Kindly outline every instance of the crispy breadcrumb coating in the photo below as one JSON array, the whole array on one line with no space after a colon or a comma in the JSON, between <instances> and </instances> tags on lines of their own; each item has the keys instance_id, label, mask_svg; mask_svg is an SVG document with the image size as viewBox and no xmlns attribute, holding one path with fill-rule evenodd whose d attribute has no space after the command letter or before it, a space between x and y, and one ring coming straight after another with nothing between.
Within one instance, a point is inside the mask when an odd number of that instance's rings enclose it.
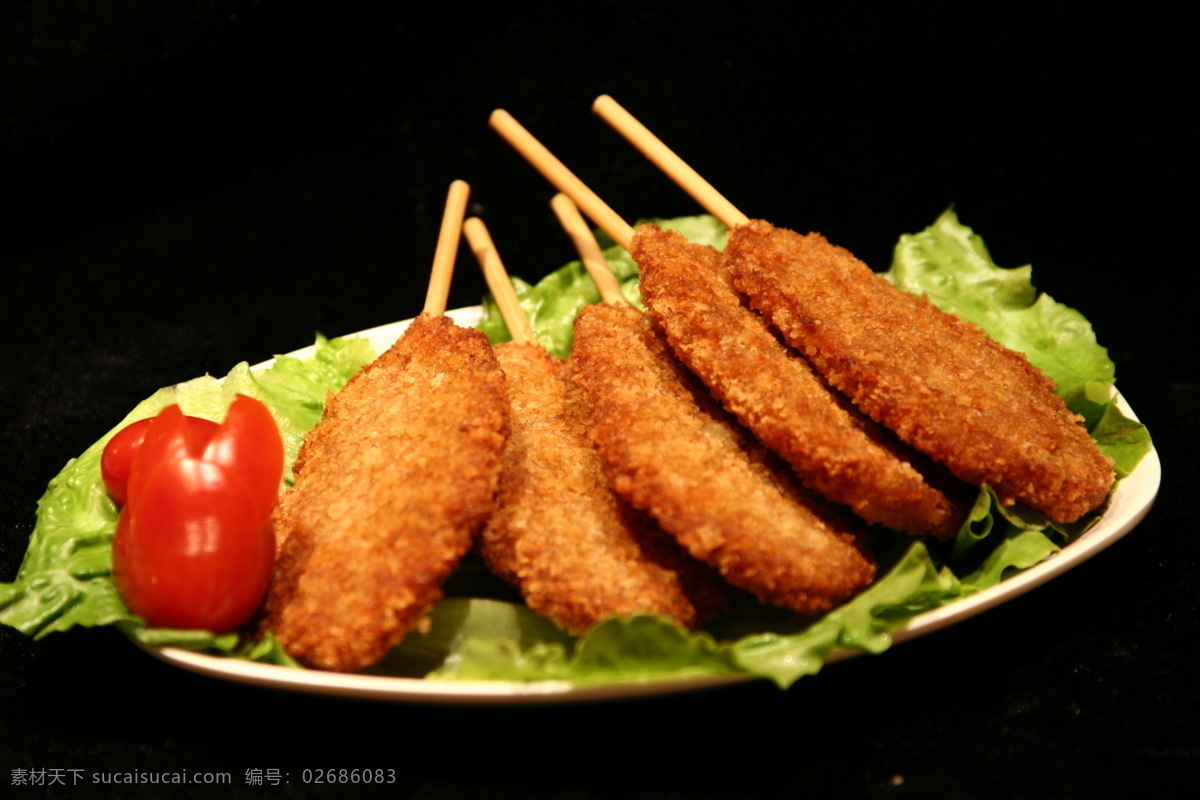
<instances>
[{"instance_id":1,"label":"crispy breadcrumb coating","mask_svg":"<svg viewBox=\"0 0 1200 800\"><path fill-rule=\"evenodd\" d=\"M946 465L956 477L973 484L991 486L1005 503L1021 501L1060 523L1071 522L1103 503L1115 476L1110 463L1055 392L1052 382L1022 355L1005 348L976 327L936 308L924 298L901 291L849 253L818 234L801 235L759 220L732 230L724 258L736 287L768 318L789 344L802 352L834 387L848 395L864 413L897 433L902 440Z\"/></svg>"},{"instance_id":2,"label":"crispy breadcrumb coating","mask_svg":"<svg viewBox=\"0 0 1200 800\"><path fill-rule=\"evenodd\" d=\"M742 305L722 265L719 251L690 243L682 236L644 223L635 232L632 254L640 269L642 294L677 356L708 385L712 392L758 439L785 459L807 486L829 500L846 505L863 519L912 534L956 535L966 512L966 489L862 415L815 374L807 361L778 341L759 315ZM955 493L954 500L938 486Z\"/></svg>"},{"instance_id":3,"label":"crispy breadcrumb coating","mask_svg":"<svg viewBox=\"0 0 1200 800\"><path fill-rule=\"evenodd\" d=\"M375 663L419 621L441 596L441 585L471 547L473 537L493 509L507 427L504 377L484 334L455 325L449 318L421 314L395 344L330 398L321 421L307 437L295 465L296 481L283 497L272 517L280 544L274 581L266 603L263 629L273 631L288 652L307 665L338 671L358 671Z\"/></svg>"},{"instance_id":4,"label":"crispy breadcrumb coating","mask_svg":"<svg viewBox=\"0 0 1200 800\"><path fill-rule=\"evenodd\" d=\"M510 435L506 445L497 509L481 534L479 549L490 569L518 587L530 608L554 620L573 634L580 634L605 617L642 612L660 614L693 629L729 606L733 593L711 568L694 559L644 514L635 511L611 492L601 470L599 458L588 439L586 402L580 390L570 381L568 365L536 345L506 344L495 347L496 355L504 371L510 407Z\"/></svg>"},{"instance_id":5,"label":"crispy breadcrumb coating","mask_svg":"<svg viewBox=\"0 0 1200 800\"><path fill-rule=\"evenodd\" d=\"M592 420L592 438L602 457L611 487L636 507L646 510L694 556L712 565L733 585L746 589L765 602L805 614L820 613L840 604L872 581L876 565L864 551L854 525L796 487L785 471L773 471L747 452L748 438L733 425L672 355L645 315L632 307L602 304L585 308L576 320L572 372L588 396Z\"/></svg>"}]
</instances>

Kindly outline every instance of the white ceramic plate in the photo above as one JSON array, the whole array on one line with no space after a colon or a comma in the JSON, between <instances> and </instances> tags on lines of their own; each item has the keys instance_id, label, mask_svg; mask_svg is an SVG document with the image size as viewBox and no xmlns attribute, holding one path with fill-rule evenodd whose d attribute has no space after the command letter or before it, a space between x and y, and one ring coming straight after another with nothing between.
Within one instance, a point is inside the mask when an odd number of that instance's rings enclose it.
<instances>
[{"instance_id":1,"label":"white ceramic plate","mask_svg":"<svg viewBox=\"0 0 1200 800\"><path fill-rule=\"evenodd\" d=\"M678 693L749 681L749 676L701 676L578 687L568 682L444 681L299 670L201 654L176 648L145 648L160 659L189 670L227 680L292 691L390 701L454 704L520 704L592 701ZM916 638L977 614L1020 595L1074 567L1115 542L1140 522L1152 506L1161 480L1161 465L1156 451L1149 452L1133 473L1119 484L1107 513L1095 526L1056 555L990 589L918 616L892 635L897 642ZM408 325L407 321L377 327L355 335L367 337L378 353L389 348ZM473 327L479 320L482 309L474 307L447 312L460 324ZM827 659L827 663L858 655L852 651L840 651ZM312 354L312 347L289 354L304 359ZM1121 398L1122 409L1130 416L1134 414ZM254 368L269 367L269 361Z\"/></svg>"}]
</instances>

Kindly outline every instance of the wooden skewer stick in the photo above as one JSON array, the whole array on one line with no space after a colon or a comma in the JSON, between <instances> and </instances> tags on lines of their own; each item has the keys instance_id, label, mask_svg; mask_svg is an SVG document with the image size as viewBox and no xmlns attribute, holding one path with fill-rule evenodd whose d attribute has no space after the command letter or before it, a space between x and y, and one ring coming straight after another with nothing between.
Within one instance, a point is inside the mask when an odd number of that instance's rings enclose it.
<instances>
[{"instance_id":1,"label":"wooden skewer stick","mask_svg":"<svg viewBox=\"0 0 1200 800\"><path fill-rule=\"evenodd\" d=\"M577 207L567 195L560 193L555 195L551 202L551 206L564 229L572 240L589 275L597 287L604 302L617 303L626 303L627 301L592 232L581 215Z\"/></svg>"},{"instance_id":2,"label":"wooden skewer stick","mask_svg":"<svg viewBox=\"0 0 1200 800\"><path fill-rule=\"evenodd\" d=\"M441 316L445 312L461 231L462 223L470 190L468 184L461 180L454 180L449 188L424 307L424 311L434 316Z\"/></svg>"},{"instance_id":3,"label":"wooden skewer stick","mask_svg":"<svg viewBox=\"0 0 1200 800\"><path fill-rule=\"evenodd\" d=\"M593 192L543 145L503 109L497 109L490 115L489 124L553 185L569 197L576 205L617 243L628 251L630 247L633 233L632 228Z\"/></svg>"},{"instance_id":4,"label":"wooden skewer stick","mask_svg":"<svg viewBox=\"0 0 1200 800\"><path fill-rule=\"evenodd\" d=\"M463 222L463 232L482 270L487 284L492 293L514 342L521 344L537 343L535 333L522 307L492 239L483 221L475 216Z\"/></svg>"},{"instance_id":5,"label":"wooden skewer stick","mask_svg":"<svg viewBox=\"0 0 1200 800\"><path fill-rule=\"evenodd\" d=\"M615 129L699 203L704 208L730 229L747 223L750 219L739 210L641 123L608 95L600 95L593 104L593 111Z\"/></svg>"}]
</instances>

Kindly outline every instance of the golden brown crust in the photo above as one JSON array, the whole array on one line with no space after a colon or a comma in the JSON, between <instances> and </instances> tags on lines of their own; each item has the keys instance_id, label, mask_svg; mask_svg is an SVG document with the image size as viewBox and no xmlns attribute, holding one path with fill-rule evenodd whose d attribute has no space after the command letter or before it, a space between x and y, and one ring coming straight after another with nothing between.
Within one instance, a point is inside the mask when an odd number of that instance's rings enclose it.
<instances>
[{"instance_id":1,"label":"golden brown crust","mask_svg":"<svg viewBox=\"0 0 1200 800\"><path fill-rule=\"evenodd\" d=\"M962 491L954 501L913 466L925 460L890 437L816 376L807 361L780 343L757 314L743 306L721 264L721 254L712 248L691 244L678 234L642 224L635 233L632 255L639 265L642 294L677 356L708 385L713 393L757 438L785 459L807 486L830 500L845 505L865 520L912 534L956 535L966 510Z\"/></svg>"},{"instance_id":2,"label":"golden brown crust","mask_svg":"<svg viewBox=\"0 0 1200 800\"><path fill-rule=\"evenodd\" d=\"M1111 465L1054 391L1052 383L1022 355L1004 348L976 327L936 308L924 299L901 291L845 250L831 245L819 234L802 235L755 220L733 231L724 255L735 285L772 322L788 343L802 352L834 387L848 395L869 416L897 433L901 439L947 466L960 480L992 486L1004 502L1022 501L1058 522L1071 522L1103 502L1114 478Z\"/></svg>"},{"instance_id":3,"label":"golden brown crust","mask_svg":"<svg viewBox=\"0 0 1200 800\"><path fill-rule=\"evenodd\" d=\"M674 540L610 492L587 433L586 403L579 389L570 381L568 365L536 345L503 344L496 347L496 355L505 373L510 409L510 435L505 447L498 507L481 534L479 549L490 569L518 587L530 608L555 620L571 633L579 634L606 617L644 611L669 617L692 629L726 608L733 593L710 568L687 555Z\"/></svg>"},{"instance_id":4,"label":"golden brown crust","mask_svg":"<svg viewBox=\"0 0 1200 800\"><path fill-rule=\"evenodd\" d=\"M874 578L875 565L862 548L855 529L805 494L783 472L773 472L744 449L746 438L697 387L692 377L673 357L644 314L631 307L603 304L586 308L576 320L572 374L587 393L592 416L592 438L603 459L610 485L634 506L646 510L694 556L716 567L729 582L751 592L763 601L806 614L819 613L836 606L868 584Z\"/></svg>"},{"instance_id":5,"label":"golden brown crust","mask_svg":"<svg viewBox=\"0 0 1200 800\"><path fill-rule=\"evenodd\" d=\"M265 608L264 629L273 631L288 652L304 663L328 670L355 671L373 664L408 632L441 596L440 586L471 546L473 536L492 511L507 428L504 378L485 336L444 318L421 314L393 347L365 368L328 402L323 418L306 439L296 463L296 484L284 494L273 518L280 545L275 577Z\"/></svg>"}]
</instances>

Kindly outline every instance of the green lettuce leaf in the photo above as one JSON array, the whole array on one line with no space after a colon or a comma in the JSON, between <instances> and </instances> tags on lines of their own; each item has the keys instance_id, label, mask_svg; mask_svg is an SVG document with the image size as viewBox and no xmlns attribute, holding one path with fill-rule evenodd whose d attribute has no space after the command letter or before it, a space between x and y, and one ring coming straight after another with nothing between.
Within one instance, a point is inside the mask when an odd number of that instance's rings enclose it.
<instances>
[{"instance_id":1,"label":"green lettuce leaf","mask_svg":"<svg viewBox=\"0 0 1200 800\"><path fill-rule=\"evenodd\" d=\"M145 647L172 647L221 656L300 669L299 664L286 652L272 634L268 633L259 639L248 638L236 633L214 634L209 631L150 628L138 621L130 623L118 623L118 627L132 640Z\"/></svg>"},{"instance_id":2,"label":"green lettuce leaf","mask_svg":"<svg viewBox=\"0 0 1200 800\"><path fill-rule=\"evenodd\" d=\"M266 403L279 423L287 447L288 471L304 434L319 418L326 394L339 388L374 355L366 340L319 340L314 357L302 363L295 359L280 358L271 368L253 373L245 363L237 364L223 380L205 376L160 390L137 406L121 423L67 465L50 483L39 503L37 518L23 562L13 583L0 585L0 621L36 638L77 626L118 625L140 642L168 641L195 649L231 652L237 640L200 632L151 632L122 605L111 578L111 542L118 512L107 494L100 473L100 457L109 439L131 422L155 415L166 406L177 403L186 414L220 421L237 393L249 395Z\"/></svg>"},{"instance_id":3,"label":"green lettuce leaf","mask_svg":"<svg viewBox=\"0 0 1200 800\"><path fill-rule=\"evenodd\" d=\"M576 641L563 641L558 633L530 642L522 642L520 637L503 635L503 629L490 630L475 637L460 639L439 668L428 675L443 680L565 680L579 685L742 673L731 659L728 646L719 645L712 636L704 632L690 633L670 620L650 615L637 614L627 618L611 618L596 625ZM515 617L528 609L514 605L511 612Z\"/></svg>"},{"instance_id":4,"label":"green lettuce leaf","mask_svg":"<svg viewBox=\"0 0 1200 800\"><path fill-rule=\"evenodd\" d=\"M430 635L410 635L396 653L435 643L437 656L426 661L440 664L427 676L444 680L567 680L579 685L699 676L748 675L770 679L783 688L803 676L817 673L831 653L845 649L877 654L891 645L891 633L915 615L962 595L965 590L948 570L938 567L921 542L905 541L907 549L885 576L857 598L820 618L798 627L783 611L752 605L704 630L690 633L664 618L642 614L605 620L574 641L560 634L542 639L527 636L530 626L513 623L529 610L511 603L484 609L481 613L505 615L504 624L479 626L474 635L463 636L453 620L437 615ZM456 612L467 615L478 601L455 600Z\"/></svg>"},{"instance_id":5,"label":"green lettuce leaf","mask_svg":"<svg viewBox=\"0 0 1200 800\"><path fill-rule=\"evenodd\" d=\"M1115 379L1115 366L1096 339L1091 325L1081 313L1037 292L1031 281L1031 267L1001 268L993 262L981 237L961 223L953 210L947 210L930 226L919 233L900 236L887 277L901 290L924 295L937 307L979 326L998 342L1021 353L1053 380L1057 391L1071 409L1081 415L1103 452L1113 458L1119 475L1127 475L1152 446L1145 427L1124 415L1117 407L1112 389Z\"/></svg>"},{"instance_id":6,"label":"green lettuce leaf","mask_svg":"<svg viewBox=\"0 0 1200 800\"><path fill-rule=\"evenodd\" d=\"M731 645L735 662L749 673L768 678L784 689L799 678L817 673L831 654L837 651L882 652L892 645L892 633L916 615L961 596L962 591L954 575L944 568L938 566L922 543L911 542L901 558L881 579L849 602L819 618L802 630L794 633L769 632L745 636Z\"/></svg>"},{"instance_id":7,"label":"green lettuce leaf","mask_svg":"<svg viewBox=\"0 0 1200 800\"><path fill-rule=\"evenodd\" d=\"M1111 402L1104 405L1102 413L1090 430L1102 452L1114 459L1114 468L1120 478L1130 474L1141 460L1152 448L1152 441L1149 433L1145 426L1125 415L1115 403Z\"/></svg>"},{"instance_id":8,"label":"green lettuce leaf","mask_svg":"<svg viewBox=\"0 0 1200 800\"><path fill-rule=\"evenodd\" d=\"M313 356L306 359L284 356L277 358L269 369L249 372L254 384L254 394L273 411L284 441L289 480L291 476L290 468L307 433L320 420L328 394L336 392L360 368L374 359L374 351L366 338L340 338L329 340L318 334Z\"/></svg>"},{"instance_id":9,"label":"green lettuce leaf","mask_svg":"<svg viewBox=\"0 0 1200 800\"><path fill-rule=\"evenodd\" d=\"M1031 282L1031 266L1003 269L994 264L981 238L960 222L953 210L947 210L929 227L918 233L901 236L895 250L891 270L886 274L899 289L927 296L938 308L977 324L1003 345L1022 353L1053 380L1064 399L1074 397L1088 382L1097 381L1111 385L1115 379L1114 366L1105 349L1097 343L1091 325L1081 313L1037 292Z\"/></svg>"}]
</instances>

